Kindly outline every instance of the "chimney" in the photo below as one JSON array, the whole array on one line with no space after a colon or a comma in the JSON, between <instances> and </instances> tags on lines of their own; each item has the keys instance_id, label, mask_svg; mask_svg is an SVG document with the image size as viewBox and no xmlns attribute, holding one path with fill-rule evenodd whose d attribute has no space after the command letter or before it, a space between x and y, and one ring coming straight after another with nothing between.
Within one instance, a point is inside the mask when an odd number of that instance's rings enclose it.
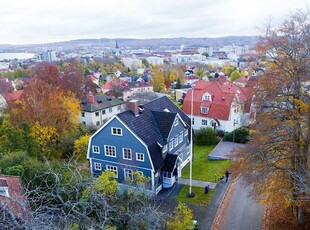
<instances>
[{"instance_id":1,"label":"chimney","mask_svg":"<svg viewBox=\"0 0 310 230\"><path fill-rule=\"evenodd\" d=\"M87 94L87 98L90 104L94 104L95 102L95 97L91 91L90 90Z\"/></svg>"},{"instance_id":2,"label":"chimney","mask_svg":"<svg viewBox=\"0 0 310 230\"><path fill-rule=\"evenodd\" d=\"M130 100L128 103L128 105L129 109L133 112L135 116L138 116L139 114L139 110L140 112L139 107L139 105L138 100Z\"/></svg>"},{"instance_id":3,"label":"chimney","mask_svg":"<svg viewBox=\"0 0 310 230\"><path fill-rule=\"evenodd\" d=\"M8 190L8 185L6 179L0 179L0 194L1 196L10 197Z\"/></svg>"}]
</instances>

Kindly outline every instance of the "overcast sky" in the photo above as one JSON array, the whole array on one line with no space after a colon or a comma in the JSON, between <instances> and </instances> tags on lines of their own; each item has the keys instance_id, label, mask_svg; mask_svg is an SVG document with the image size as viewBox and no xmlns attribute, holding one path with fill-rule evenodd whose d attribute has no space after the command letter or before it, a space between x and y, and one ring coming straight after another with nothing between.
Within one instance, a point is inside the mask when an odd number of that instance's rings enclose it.
<instances>
[{"instance_id":1,"label":"overcast sky","mask_svg":"<svg viewBox=\"0 0 310 230\"><path fill-rule=\"evenodd\" d=\"M23 0L19 1L11 0L0 0L0 44L29 44L62 41L85 38L160 38L183 37L219 37L233 35L257 35L261 32L257 28L261 28L268 19L272 18L275 23L279 22L285 16L298 8L305 8L307 0Z\"/></svg>"}]
</instances>

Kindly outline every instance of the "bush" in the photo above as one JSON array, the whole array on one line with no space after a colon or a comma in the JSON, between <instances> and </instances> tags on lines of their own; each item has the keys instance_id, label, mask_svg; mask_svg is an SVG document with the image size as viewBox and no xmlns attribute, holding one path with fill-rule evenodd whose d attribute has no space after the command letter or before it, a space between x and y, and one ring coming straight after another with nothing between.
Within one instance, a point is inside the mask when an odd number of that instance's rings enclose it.
<instances>
[{"instance_id":1,"label":"bush","mask_svg":"<svg viewBox=\"0 0 310 230\"><path fill-rule=\"evenodd\" d=\"M224 141L229 141L237 143L243 143L243 144L248 142L249 138L249 129L245 127L241 127L232 132L229 132L225 133L223 140ZM234 133L235 131L235 135ZM233 137L234 136L236 137Z\"/></svg>"},{"instance_id":2,"label":"bush","mask_svg":"<svg viewBox=\"0 0 310 230\"><path fill-rule=\"evenodd\" d=\"M202 128L197 131L196 130L195 136L195 140L194 138L195 144L200 145L213 145L217 143L216 133L214 129L212 128Z\"/></svg>"},{"instance_id":3,"label":"bush","mask_svg":"<svg viewBox=\"0 0 310 230\"><path fill-rule=\"evenodd\" d=\"M22 175L24 170L22 165L15 165L17 166L12 166L7 168L4 170L4 174L9 175L20 176Z\"/></svg>"}]
</instances>

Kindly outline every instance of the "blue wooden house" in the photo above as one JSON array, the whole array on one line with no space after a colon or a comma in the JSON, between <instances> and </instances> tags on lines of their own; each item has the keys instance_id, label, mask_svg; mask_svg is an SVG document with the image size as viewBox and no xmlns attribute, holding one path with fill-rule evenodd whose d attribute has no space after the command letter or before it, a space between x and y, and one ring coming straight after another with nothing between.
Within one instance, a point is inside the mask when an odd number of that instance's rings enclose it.
<instances>
[{"instance_id":1,"label":"blue wooden house","mask_svg":"<svg viewBox=\"0 0 310 230\"><path fill-rule=\"evenodd\" d=\"M109 170L115 172L115 176L121 186L126 186L127 182L133 180L133 172L137 171L150 179L147 189L153 194L157 194L162 188L168 188L172 186L181 175L182 170L191 159L190 136L190 118L166 97L161 97L140 107L137 100L130 101L128 104L129 110L116 115L111 118L95 133L90 137L87 157L90 162L91 173L95 177L99 176L103 170Z\"/></svg>"}]
</instances>

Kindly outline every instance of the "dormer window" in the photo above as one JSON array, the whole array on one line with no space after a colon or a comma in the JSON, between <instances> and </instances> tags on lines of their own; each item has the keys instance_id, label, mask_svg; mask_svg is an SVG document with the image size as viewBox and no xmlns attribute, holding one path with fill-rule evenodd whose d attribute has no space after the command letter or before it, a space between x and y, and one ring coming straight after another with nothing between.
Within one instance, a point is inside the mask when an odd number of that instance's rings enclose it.
<instances>
[{"instance_id":1,"label":"dormer window","mask_svg":"<svg viewBox=\"0 0 310 230\"><path fill-rule=\"evenodd\" d=\"M179 120L176 116L174 123L174 126L177 126L179 124Z\"/></svg>"},{"instance_id":2,"label":"dormer window","mask_svg":"<svg viewBox=\"0 0 310 230\"><path fill-rule=\"evenodd\" d=\"M210 107L201 107L201 113L204 114L208 114L209 108Z\"/></svg>"},{"instance_id":3,"label":"dormer window","mask_svg":"<svg viewBox=\"0 0 310 230\"><path fill-rule=\"evenodd\" d=\"M209 101L211 101L211 95L209 93L205 93L202 97L203 102L204 100Z\"/></svg>"}]
</instances>

